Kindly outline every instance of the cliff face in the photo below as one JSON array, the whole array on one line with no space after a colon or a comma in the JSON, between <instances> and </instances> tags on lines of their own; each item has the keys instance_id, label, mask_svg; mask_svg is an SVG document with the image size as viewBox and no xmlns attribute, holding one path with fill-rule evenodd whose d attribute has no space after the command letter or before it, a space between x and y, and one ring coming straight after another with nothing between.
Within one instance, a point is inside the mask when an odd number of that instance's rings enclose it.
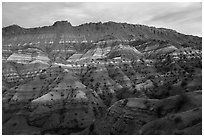
<instances>
[{"instance_id":1,"label":"cliff face","mask_svg":"<svg viewBox=\"0 0 204 137\"><path fill-rule=\"evenodd\" d=\"M6 37L12 38L13 37L20 37L21 35L25 36L29 35L31 37L35 35L49 34L53 34L53 36L57 35L61 35L59 36L66 41L76 41L80 42L85 41L91 41L93 42L107 40L119 40L123 41L128 40L128 41L139 40L145 40L150 39L163 40L170 41L176 44L185 45L190 45L194 47L196 45L197 47L201 47L201 38L196 36L186 35L177 32L173 30L162 28L148 27L148 26L123 23L110 22L100 23L102 22L96 23L88 23L77 26L72 26L70 22L64 21L57 21L51 26L47 26L35 28L30 28L26 29L16 25L9 26L2 29L3 38Z\"/></svg>"}]
</instances>

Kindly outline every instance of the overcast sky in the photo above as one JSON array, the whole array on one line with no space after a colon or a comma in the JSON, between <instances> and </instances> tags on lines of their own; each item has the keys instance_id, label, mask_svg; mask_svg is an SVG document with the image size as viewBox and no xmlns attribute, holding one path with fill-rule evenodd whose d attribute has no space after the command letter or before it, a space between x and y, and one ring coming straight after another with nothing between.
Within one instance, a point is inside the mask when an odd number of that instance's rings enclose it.
<instances>
[{"instance_id":1,"label":"overcast sky","mask_svg":"<svg viewBox=\"0 0 204 137\"><path fill-rule=\"evenodd\" d=\"M202 3L186 3L182 2L168 3L167 2L163 3L153 2L155 3L140 3L136 2L130 3L90 3L75 3L71 2L65 3L58 3L54 2L48 3L10 3L12 2L6 3L4 1L2 8L2 17L3 27L15 24L26 28L52 25L55 21L60 20L67 20L74 26L79 25L84 23L95 22L103 22L110 21L121 22L125 22L135 24L141 24L151 26L168 28L176 30L181 33L202 36Z\"/></svg>"}]
</instances>

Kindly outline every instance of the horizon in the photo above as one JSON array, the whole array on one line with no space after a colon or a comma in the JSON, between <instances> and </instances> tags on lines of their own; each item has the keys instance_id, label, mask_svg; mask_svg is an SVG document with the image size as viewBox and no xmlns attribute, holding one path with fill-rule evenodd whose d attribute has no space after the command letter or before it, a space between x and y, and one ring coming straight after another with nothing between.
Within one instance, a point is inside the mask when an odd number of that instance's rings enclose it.
<instances>
[{"instance_id":1,"label":"horizon","mask_svg":"<svg viewBox=\"0 0 204 137\"><path fill-rule=\"evenodd\" d=\"M192 35L202 37L202 6L201 2L191 2L193 3L185 2L180 3L176 2L166 3L158 2L154 3L148 2L143 3L141 2L128 2L122 3L123 6L121 7L121 3L112 3L96 2L98 3L90 2L57 2L53 4L48 2L40 3L37 2L33 3L31 2L27 3L3 2L2 7L2 27L7 27L13 25L17 25L23 28L33 28L53 25L57 21L66 21L70 22L73 26L77 26L88 23L97 23L101 22L103 23L111 21L118 23L124 23L138 25L143 25L151 27L170 29L186 35ZM98 10L91 9L90 11L89 7L94 7ZM149 15L151 11L156 14ZM132 16L131 13L135 13L137 15ZM21 17L25 17L22 21ZM135 12L141 10L141 12ZM15 10L15 12L11 11Z\"/></svg>"}]
</instances>

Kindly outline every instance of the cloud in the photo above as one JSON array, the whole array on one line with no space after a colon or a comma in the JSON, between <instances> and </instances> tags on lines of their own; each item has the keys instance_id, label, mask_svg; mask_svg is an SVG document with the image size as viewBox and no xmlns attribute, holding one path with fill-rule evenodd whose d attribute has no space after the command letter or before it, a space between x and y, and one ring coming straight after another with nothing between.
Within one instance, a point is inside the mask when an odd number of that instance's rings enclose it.
<instances>
[{"instance_id":1,"label":"cloud","mask_svg":"<svg viewBox=\"0 0 204 137\"><path fill-rule=\"evenodd\" d=\"M172 9L167 11L167 10L160 13L161 14L156 14L156 15L152 17L150 21L160 21L167 22L171 21L172 22L176 21L185 20L187 18L194 18L196 16L200 16L201 14L202 8L197 6L198 5L194 6L189 6L185 8L179 8L181 9L173 8Z\"/></svg>"},{"instance_id":2,"label":"cloud","mask_svg":"<svg viewBox=\"0 0 204 137\"><path fill-rule=\"evenodd\" d=\"M60 2L38 3L30 3L32 2L24 3L10 3L12 2L6 3L4 2L2 7L3 11L2 17L3 21L3 26L7 26L13 24L17 24L23 27L34 27L48 25L52 25L55 21L60 20L66 20L70 21L72 25L78 25L89 22L104 22L108 21L125 22L135 24L141 24L167 28L174 29L182 33L189 34L197 35L201 36L202 29L202 3L193 3L177 2L167 3L155 2L151 3L145 2L146 3L138 2L122 2L118 3L110 2L105 3L99 2L70 2L64 3Z\"/></svg>"}]
</instances>

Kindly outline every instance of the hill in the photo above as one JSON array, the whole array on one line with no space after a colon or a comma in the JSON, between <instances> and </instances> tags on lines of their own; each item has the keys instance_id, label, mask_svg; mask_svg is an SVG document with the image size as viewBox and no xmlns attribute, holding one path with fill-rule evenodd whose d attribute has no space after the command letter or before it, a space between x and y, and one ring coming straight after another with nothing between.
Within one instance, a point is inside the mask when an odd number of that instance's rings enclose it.
<instances>
[{"instance_id":1,"label":"hill","mask_svg":"<svg viewBox=\"0 0 204 137\"><path fill-rule=\"evenodd\" d=\"M41 135L46 134L60 134L99 135L104 134L108 135L157 134L165 134L170 135L181 134L185 135L190 134L202 134L202 47L201 38L196 36L185 35L169 29L159 28L123 23L108 22L102 23L88 23L77 26L72 26L68 21L57 21L51 26L47 26L36 28L25 28L15 25L3 28L2 51L2 134L37 134Z\"/></svg>"}]
</instances>

